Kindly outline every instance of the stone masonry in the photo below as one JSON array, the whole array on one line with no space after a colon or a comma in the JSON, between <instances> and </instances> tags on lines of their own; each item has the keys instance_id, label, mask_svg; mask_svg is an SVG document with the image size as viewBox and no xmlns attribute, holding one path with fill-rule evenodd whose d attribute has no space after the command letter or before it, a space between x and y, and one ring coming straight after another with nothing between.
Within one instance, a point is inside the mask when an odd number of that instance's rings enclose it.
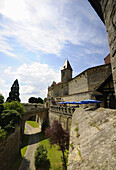
<instances>
[{"instance_id":1,"label":"stone masonry","mask_svg":"<svg viewBox=\"0 0 116 170\"><path fill-rule=\"evenodd\" d=\"M107 34L108 40L110 51L111 60L112 70L114 84L115 94L116 96L116 0L88 0L96 11L104 23L106 27Z\"/></svg>"},{"instance_id":2,"label":"stone masonry","mask_svg":"<svg viewBox=\"0 0 116 170\"><path fill-rule=\"evenodd\" d=\"M8 136L5 140L1 141L0 142L0 170L8 170L8 168L14 161L19 152L20 142L20 126L19 126L15 128L15 132Z\"/></svg>"},{"instance_id":3,"label":"stone masonry","mask_svg":"<svg viewBox=\"0 0 116 170\"><path fill-rule=\"evenodd\" d=\"M100 108L94 111L87 109L77 108L73 115L72 119L72 123L70 137L70 141L68 170L116 170L116 110L115 110Z\"/></svg>"},{"instance_id":4,"label":"stone masonry","mask_svg":"<svg viewBox=\"0 0 116 170\"><path fill-rule=\"evenodd\" d=\"M111 58L112 70L114 84L115 92L116 95L116 0L101 0L100 2L102 9L104 20L107 32L108 37L108 41L109 45Z\"/></svg>"}]
</instances>

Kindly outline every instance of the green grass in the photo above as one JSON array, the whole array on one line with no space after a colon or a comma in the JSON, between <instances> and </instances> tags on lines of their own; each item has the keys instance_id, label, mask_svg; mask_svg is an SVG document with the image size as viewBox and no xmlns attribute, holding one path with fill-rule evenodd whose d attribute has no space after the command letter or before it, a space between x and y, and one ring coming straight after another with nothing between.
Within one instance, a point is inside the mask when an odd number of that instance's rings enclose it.
<instances>
[{"instance_id":1,"label":"green grass","mask_svg":"<svg viewBox=\"0 0 116 170\"><path fill-rule=\"evenodd\" d=\"M33 121L26 121L26 123L27 123L31 126L35 128L39 128L39 124L37 122Z\"/></svg>"},{"instance_id":2,"label":"green grass","mask_svg":"<svg viewBox=\"0 0 116 170\"><path fill-rule=\"evenodd\" d=\"M18 170L24 157L26 150L27 150L28 142L29 137L25 135L23 137L22 144L20 152L16 158L16 159L9 169L10 170Z\"/></svg>"},{"instance_id":3,"label":"green grass","mask_svg":"<svg viewBox=\"0 0 116 170\"><path fill-rule=\"evenodd\" d=\"M61 158L62 154L62 152L58 150L58 146L52 147L51 147L48 139L44 139L44 137L42 133L39 133L39 139L40 143L39 141L40 146L42 143L45 147L46 145L46 148L48 152L48 158L49 158L51 163L51 167L50 170L63 170Z\"/></svg>"}]
</instances>

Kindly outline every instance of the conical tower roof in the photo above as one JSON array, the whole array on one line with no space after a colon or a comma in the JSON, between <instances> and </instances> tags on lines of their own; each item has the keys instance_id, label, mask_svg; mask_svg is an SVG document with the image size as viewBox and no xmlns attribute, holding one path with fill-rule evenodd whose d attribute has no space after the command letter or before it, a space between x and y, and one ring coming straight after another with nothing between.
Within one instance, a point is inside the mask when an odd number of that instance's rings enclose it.
<instances>
[{"instance_id":1,"label":"conical tower roof","mask_svg":"<svg viewBox=\"0 0 116 170\"><path fill-rule=\"evenodd\" d=\"M67 69L72 70L72 68L68 60L66 60L61 70Z\"/></svg>"}]
</instances>

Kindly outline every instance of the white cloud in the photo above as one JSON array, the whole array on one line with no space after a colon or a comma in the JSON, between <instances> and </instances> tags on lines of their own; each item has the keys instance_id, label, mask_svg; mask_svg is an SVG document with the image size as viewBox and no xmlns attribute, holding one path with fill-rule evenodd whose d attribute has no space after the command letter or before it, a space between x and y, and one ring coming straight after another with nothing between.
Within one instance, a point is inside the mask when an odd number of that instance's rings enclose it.
<instances>
[{"instance_id":1,"label":"white cloud","mask_svg":"<svg viewBox=\"0 0 116 170\"><path fill-rule=\"evenodd\" d=\"M33 62L30 64L25 64L25 63L19 67L15 70L14 71L12 67L10 67L4 70L4 73L2 73L4 76L4 80L2 76L2 82L5 84L0 84L0 88L3 93L4 96L7 97L8 97L8 94L11 87L15 79L18 79L19 81L20 88L21 100L23 102L27 102L29 97L35 96L36 97L41 97L43 98L47 96L47 91L48 85L52 85L51 84L54 79L57 83L58 82L60 81L60 75L59 71L54 71L53 68L52 68L46 64L41 64L38 62ZM8 83L8 79L10 76L10 82ZM6 88L5 89L5 85L8 84ZM9 85L9 89L8 87ZM6 95L7 92L7 96ZM2 90L3 89L5 90Z\"/></svg>"},{"instance_id":2,"label":"white cloud","mask_svg":"<svg viewBox=\"0 0 116 170\"><path fill-rule=\"evenodd\" d=\"M91 16L91 11L88 12L88 6L90 11L89 4L87 7L87 2L84 0L82 2L73 0L74 1L66 0L61 0L57 2L53 0L34 1L32 0L4 0L4 2L1 9L0 8L0 13L7 18L10 18L4 24L4 32L6 32L6 36L10 37L11 36L15 36L18 42L25 47L32 51L36 51L41 50L46 53L51 53L59 55L64 46L68 42L78 45L88 41L98 45L103 44L103 40L102 35L95 37L98 33L97 29L94 28L94 25L98 24L98 27L100 22L96 18L94 12ZM94 23L88 26L84 19L83 21L83 16L87 18L85 19ZM6 54L16 57L9 51L13 49L9 49ZM5 47L8 49L8 44L5 44ZM82 3L84 6L84 10L83 10ZM0 51L5 52L6 50L2 50Z\"/></svg>"}]
</instances>

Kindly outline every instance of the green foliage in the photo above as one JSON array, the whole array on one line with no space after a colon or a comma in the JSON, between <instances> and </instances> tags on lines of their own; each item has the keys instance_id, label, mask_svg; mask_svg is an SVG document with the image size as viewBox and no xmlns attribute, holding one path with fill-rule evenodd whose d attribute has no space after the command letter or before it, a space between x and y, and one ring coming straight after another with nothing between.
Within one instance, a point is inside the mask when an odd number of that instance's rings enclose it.
<instances>
[{"instance_id":1,"label":"green foliage","mask_svg":"<svg viewBox=\"0 0 116 170\"><path fill-rule=\"evenodd\" d=\"M49 140L45 138L45 136L41 131L39 134L39 142L40 146L41 144L45 146L48 152L47 154L49 159L50 159L51 166L50 170L63 170L62 161L61 160L62 152L60 151L58 146L56 145L55 144L52 148L49 141Z\"/></svg>"},{"instance_id":2,"label":"green foliage","mask_svg":"<svg viewBox=\"0 0 116 170\"><path fill-rule=\"evenodd\" d=\"M74 147L73 143L72 142L70 145L73 151Z\"/></svg>"},{"instance_id":3,"label":"green foliage","mask_svg":"<svg viewBox=\"0 0 116 170\"><path fill-rule=\"evenodd\" d=\"M44 104L47 100L47 98L44 98L43 102Z\"/></svg>"},{"instance_id":4,"label":"green foliage","mask_svg":"<svg viewBox=\"0 0 116 170\"><path fill-rule=\"evenodd\" d=\"M42 98L38 97L39 98L34 97L30 97L28 101L30 103L39 103L43 104L43 102Z\"/></svg>"},{"instance_id":5,"label":"green foliage","mask_svg":"<svg viewBox=\"0 0 116 170\"><path fill-rule=\"evenodd\" d=\"M2 94L0 94L0 104L3 104L4 102L4 98Z\"/></svg>"},{"instance_id":6,"label":"green foliage","mask_svg":"<svg viewBox=\"0 0 116 170\"><path fill-rule=\"evenodd\" d=\"M68 147L69 139L69 135L68 131L67 131L64 129L63 128L61 124L61 123L56 120L54 120L52 126L47 128L45 132L46 136L49 138L51 145L55 145L54 144L58 145L60 150L62 151L63 157L63 164L66 169L66 163L67 165L66 159L67 161L65 154L65 152Z\"/></svg>"},{"instance_id":7,"label":"green foliage","mask_svg":"<svg viewBox=\"0 0 116 170\"><path fill-rule=\"evenodd\" d=\"M4 140L7 136L8 135L6 130L5 129L1 129L1 126L0 129L0 140Z\"/></svg>"},{"instance_id":8,"label":"green foliage","mask_svg":"<svg viewBox=\"0 0 116 170\"><path fill-rule=\"evenodd\" d=\"M35 128L39 128L39 124L35 121L31 121L29 120L25 122L27 123L31 126Z\"/></svg>"},{"instance_id":9,"label":"green foliage","mask_svg":"<svg viewBox=\"0 0 116 170\"><path fill-rule=\"evenodd\" d=\"M0 94L0 114L3 112L4 108L3 104L4 102L4 98L2 94Z\"/></svg>"},{"instance_id":10,"label":"green foliage","mask_svg":"<svg viewBox=\"0 0 116 170\"><path fill-rule=\"evenodd\" d=\"M65 169L67 169L68 163L68 157L69 151L66 149L64 153L64 156L61 156L62 164ZM65 164L66 162L66 166Z\"/></svg>"},{"instance_id":11,"label":"green foliage","mask_svg":"<svg viewBox=\"0 0 116 170\"><path fill-rule=\"evenodd\" d=\"M46 128L50 127L49 126L49 124L47 120L42 123L42 128L41 129L43 133L45 132Z\"/></svg>"},{"instance_id":12,"label":"green foliage","mask_svg":"<svg viewBox=\"0 0 116 170\"><path fill-rule=\"evenodd\" d=\"M17 101L11 101L13 102L8 103L10 102L6 102L4 105L4 108L7 110L16 110L21 116L25 114L23 113L27 112L25 111L25 107L23 106L24 105Z\"/></svg>"},{"instance_id":13,"label":"green foliage","mask_svg":"<svg viewBox=\"0 0 116 170\"><path fill-rule=\"evenodd\" d=\"M11 88L11 90L9 94L9 96L6 101L9 102L16 101L20 102L19 93L19 84L17 79L16 79L13 84Z\"/></svg>"},{"instance_id":14,"label":"green foliage","mask_svg":"<svg viewBox=\"0 0 116 170\"><path fill-rule=\"evenodd\" d=\"M2 114L1 115L0 123L1 127L7 131L8 133L12 133L14 131L16 123L17 124L19 124L21 116L20 115L16 110L4 110Z\"/></svg>"},{"instance_id":15,"label":"green foliage","mask_svg":"<svg viewBox=\"0 0 116 170\"><path fill-rule=\"evenodd\" d=\"M35 163L34 161L36 169L41 168L48 170L50 167L50 162L48 158L47 157L47 150L43 145L39 145L37 148L36 152L35 153Z\"/></svg>"},{"instance_id":16,"label":"green foliage","mask_svg":"<svg viewBox=\"0 0 116 170\"><path fill-rule=\"evenodd\" d=\"M78 132L76 133L77 139L80 135L78 131L78 127L76 123L76 129L75 127L74 131Z\"/></svg>"},{"instance_id":17,"label":"green foliage","mask_svg":"<svg viewBox=\"0 0 116 170\"><path fill-rule=\"evenodd\" d=\"M20 102L19 93L19 87L18 80L16 79L13 84L11 88L11 90L9 94L9 96L6 101L9 102L16 101Z\"/></svg>"},{"instance_id":18,"label":"green foliage","mask_svg":"<svg viewBox=\"0 0 116 170\"><path fill-rule=\"evenodd\" d=\"M2 113L4 109L4 108L3 104L0 104L0 114L2 114Z\"/></svg>"},{"instance_id":19,"label":"green foliage","mask_svg":"<svg viewBox=\"0 0 116 170\"><path fill-rule=\"evenodd\" d=\"M97 126L95 121L91 121L93 122L89 122L88 124L93 127L95 127L99 130L101 129Z\"/></svg>"}]
</instances>

